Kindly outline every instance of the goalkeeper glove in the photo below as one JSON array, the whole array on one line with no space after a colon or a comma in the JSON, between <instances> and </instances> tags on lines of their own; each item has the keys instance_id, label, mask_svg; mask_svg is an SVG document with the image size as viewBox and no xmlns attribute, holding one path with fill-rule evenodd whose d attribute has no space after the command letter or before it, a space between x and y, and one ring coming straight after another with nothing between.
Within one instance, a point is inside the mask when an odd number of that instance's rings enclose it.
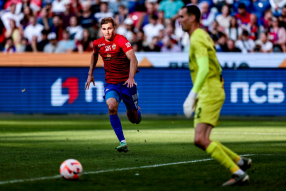
<instances>
[{"instance_id":1,"label":"goalkeeper glove","mask_svg":"<svg viewBox=\"0 0 286 191\"><path fill-rule=\"evenodd\" d=\"M191 117L193 112L195 111L197 102L198 100L198 94L193 91L190 91L190 92L183 105L184 113L187 118L190 118Z\"/></svg>"}]
</instances>

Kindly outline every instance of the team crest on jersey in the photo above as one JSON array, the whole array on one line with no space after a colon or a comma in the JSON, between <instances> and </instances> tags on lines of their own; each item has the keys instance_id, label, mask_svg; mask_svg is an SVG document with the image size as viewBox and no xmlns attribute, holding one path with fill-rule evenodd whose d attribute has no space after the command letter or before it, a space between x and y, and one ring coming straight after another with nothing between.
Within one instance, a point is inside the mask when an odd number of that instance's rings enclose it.
<instances>
[{"instance_id":1,"label":"team crest on jersey","mask_svg":"<svg viewBox=\"0 0 286 191\"><path fill-rule=\"evenodd\" d=\"M107 46L105 46L105 51L110 51L111 50L111 46L109 45Z\"/></svg>"},{"instance_id":2,"label":"team crest on jersey","mask_svg":"<svg viewBox=\"0 0 286 191\"><path fill-rule=\"evenodd\" d=\"M117 49L116 48L116 44L113 44L112 47L113 50Z\"/></svg>"},{"instance_id":3,"label":"team crest on jersey","mask_svg":"<svg viewBox=\"0 0 286 191\"><path fill-rule=\"evenodd\" d=\"M131 44L128 42L125 44L127 48L131 47Z\"/></svg>"}]
</instances>

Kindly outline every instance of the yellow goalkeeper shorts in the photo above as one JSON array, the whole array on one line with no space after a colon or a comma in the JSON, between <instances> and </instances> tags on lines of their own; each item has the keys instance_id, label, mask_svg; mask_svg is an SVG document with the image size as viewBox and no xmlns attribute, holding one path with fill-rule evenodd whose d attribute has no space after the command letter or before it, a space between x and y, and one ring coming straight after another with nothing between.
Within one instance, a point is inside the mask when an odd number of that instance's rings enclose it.
<instances>
[{"instance_id":1,"label":"yellow goalkeeper shorts","mask_svg":"<svg viewBox=\"0 0 286 191\"><path fill-rule=\"evenodd\" d=\"M197 124L202 123L211 124L209 125L216 126L218 123L218 121L221 109L224 102L224 99L220 99L222 100L214 101L208 101L198 100L197 106L195 111L194 122L194 127L198 126L197 125Z\"/></svg>"}]
</instances>

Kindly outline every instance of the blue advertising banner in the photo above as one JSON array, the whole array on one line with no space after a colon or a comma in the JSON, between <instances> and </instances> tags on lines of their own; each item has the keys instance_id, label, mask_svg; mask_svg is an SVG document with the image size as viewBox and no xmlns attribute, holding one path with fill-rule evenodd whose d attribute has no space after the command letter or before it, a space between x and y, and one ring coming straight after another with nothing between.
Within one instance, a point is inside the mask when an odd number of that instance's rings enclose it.
<instances>
[{"instance_id":1,"label":"blue advertising banner","mask_svg":"<svg viewBox=\"0 0 286 191\"><path fill-rule=\"evenodd\" d=\"M91 85L90 90L84 90L88 72L88 68L27 68L0 68L0 113L32 113L55 114L77 113L86 114L103 114L108 112L103 96L104 94L104 72L103 68L96 68L94 74L96 85ZM285 98L286 88L286 80L285 69L243 69L235 70L226 68L223 72L225 83L226 101L220 114L225 115L258 116L286 116L286 102ZM183 114L182 105L192 86L189 70L185 68L179 68L175 69L167 68L140 68L140 72L136 76L136 81L138 85L139 103L143 113L150 114L167 114L172 115L179 114ZM119 109L119 113L125 113L126 111L123 101Z\"/></svg>"}]
</instances>

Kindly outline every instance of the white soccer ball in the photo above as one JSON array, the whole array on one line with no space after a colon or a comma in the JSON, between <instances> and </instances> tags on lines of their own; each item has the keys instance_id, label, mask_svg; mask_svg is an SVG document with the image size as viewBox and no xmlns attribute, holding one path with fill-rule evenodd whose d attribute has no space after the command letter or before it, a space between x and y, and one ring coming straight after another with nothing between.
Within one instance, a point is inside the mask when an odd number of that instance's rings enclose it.
<instances>
[{"instance_id":1,"label":"white soccer ball","mask_svg":"<svg viewBox=\"0 0 286 191\"><path fill-rule=\"evenodd\" d=\"M78 179L81 175L83 170L82 166L80 162L74 159L67 159L61 164L60 169L60 173L63 178L67 180L71 180Z\"/></svg>"}]
</instances>

